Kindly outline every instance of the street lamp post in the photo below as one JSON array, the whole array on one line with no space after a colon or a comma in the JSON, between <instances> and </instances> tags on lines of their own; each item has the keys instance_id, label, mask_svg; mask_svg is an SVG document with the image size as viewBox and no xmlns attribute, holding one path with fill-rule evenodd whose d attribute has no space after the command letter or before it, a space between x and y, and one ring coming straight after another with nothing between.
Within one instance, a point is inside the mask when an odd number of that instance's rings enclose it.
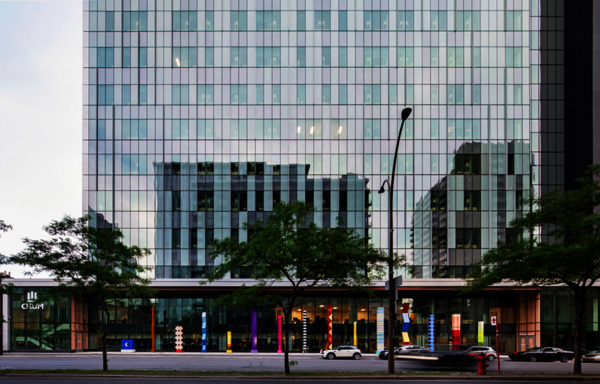
<instances>
[{"instance_id":1,"label":"street lamp post","mask_svg":"<svg viewBox=\"0 0 600 384\"><path fill-rule=\"evenodd\" d=\"M385 191L384 186L387 181L389 189L389 204L388 213L389 219L388 252L388 274L389 294L388 298L389 302L388 331L388 374L394 374L395 370L395 359L394 346L395 334L396 312L396 293L397 287L395 286L393 264L394 257L393 254L393 196L396 164L400 140L403 128L405 122L412 112L412 108L404 108L401 114L402 121L397 140L391 176L391 183L386 179L377 193L381 194Z\"/></svg>"}]
</instances>

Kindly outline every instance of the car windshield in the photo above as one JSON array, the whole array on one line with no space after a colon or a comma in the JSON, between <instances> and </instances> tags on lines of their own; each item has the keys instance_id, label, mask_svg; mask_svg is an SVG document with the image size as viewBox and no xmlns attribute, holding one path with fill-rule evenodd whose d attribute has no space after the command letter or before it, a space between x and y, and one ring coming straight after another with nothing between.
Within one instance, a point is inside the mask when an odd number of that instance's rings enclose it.
<instances>
[{"instance_id":1,"label":"car windshield","mask_svg":"<svg viewBox=\"0 0 600 384\"><path fill-rule=\"evenodd\" d=\"M592 351L588 352L591 354L600 354L600 350L594 350Z\"/></svg>"}]
</instances>

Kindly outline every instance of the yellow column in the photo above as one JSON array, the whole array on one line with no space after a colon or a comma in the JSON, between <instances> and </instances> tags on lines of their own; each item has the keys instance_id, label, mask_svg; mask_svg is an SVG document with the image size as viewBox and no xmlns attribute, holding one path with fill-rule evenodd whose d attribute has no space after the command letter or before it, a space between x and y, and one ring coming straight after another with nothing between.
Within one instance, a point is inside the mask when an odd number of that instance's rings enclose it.
<instances>
[{"instance_id":1,"label":"yellow column","mask_svg":"<svg viewBox=\"0 0 600 384\"><path fill-rule=\"evenodd\" d=\"M357 339L357 323L355 320L354 325L354 345L357 346L358 346Z\"/></svg>"},{"instance_id":2,"label":"yellow column","mask_svg":"<svg viewBox=\"0 0 600 384\"><path fill-rule=\"evenodd\" d=\"M227 353L232 353L232 346L231 337L231 333L229 330L227 333Z\"/></svg>"}]
</instances>

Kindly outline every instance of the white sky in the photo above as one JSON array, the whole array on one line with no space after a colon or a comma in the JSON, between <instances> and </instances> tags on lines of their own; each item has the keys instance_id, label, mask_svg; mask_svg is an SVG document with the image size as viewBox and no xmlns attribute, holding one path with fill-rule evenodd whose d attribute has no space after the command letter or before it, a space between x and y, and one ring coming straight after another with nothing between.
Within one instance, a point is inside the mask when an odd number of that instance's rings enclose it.
<instances>
[{"instance_id":1,"label":"white sky","mask_svg":"<svg viewBox=\"0 0 600 384\"><path fill-rule=\"evenodd\" d=\"M51 221L61 219L65 214L81 216L82 150L82 1L0 1L0 218L15 228L0 238L0 253L7 255L16 253L23 249L22 237L41 238L45 235L42 227ZM17 266L0 266L1 271L11 271L13 276L22 277L23 269Z\"/></svg>"}]
</instances>

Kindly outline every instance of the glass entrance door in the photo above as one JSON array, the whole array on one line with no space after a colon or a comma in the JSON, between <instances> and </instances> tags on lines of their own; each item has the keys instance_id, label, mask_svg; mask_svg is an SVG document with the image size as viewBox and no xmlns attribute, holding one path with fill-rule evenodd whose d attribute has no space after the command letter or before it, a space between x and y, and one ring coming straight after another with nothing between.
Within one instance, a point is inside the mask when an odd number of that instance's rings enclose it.
<instances>
[{"instance_id":1,"label":"glass entrance door","mask_svg":"<svg viewBox=\"0 0 600 384\"><path fill-rule=\"evenodd\" d=\"M536 347L535 340L535 336L529 335L521 335L523 336L519 336L519 341L520 351L524 351L528 349Z\"/></svg>"},{"instance_id":2,"label":"glass entrance door","mask_svg":"<svg viewBox=\"0 0 600 384\"><path fill-rule=\"evenodd\" d=\"M81 332L76 332L76 352L83 352L83 333Z\"/></svg>"}]
</instances>

